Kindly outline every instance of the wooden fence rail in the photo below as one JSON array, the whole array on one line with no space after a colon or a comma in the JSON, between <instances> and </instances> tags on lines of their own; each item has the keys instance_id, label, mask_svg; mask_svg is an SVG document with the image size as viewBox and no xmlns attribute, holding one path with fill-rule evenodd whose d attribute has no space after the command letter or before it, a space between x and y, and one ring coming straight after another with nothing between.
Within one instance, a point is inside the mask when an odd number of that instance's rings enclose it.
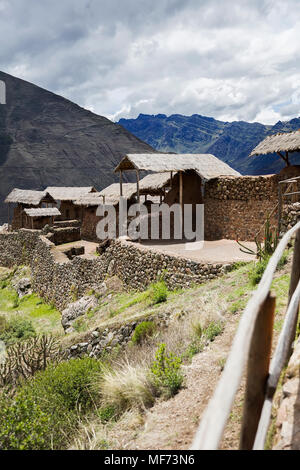
<instances>
[{"instance_id":1,"label":"wooden fence rail","mask_svg":"<svg viewBox=\"0 0 300 470\"><path fill-rule=\"evenodd\" d=\"M203 415L192 445L191 450L212 450L218 448L247 364L247 377L240 445L240 449L263 449L270 421L273 397L282 371L289 359L296 333L300 296L300 221L283 236L268 264L257 289L250 299L241 318L225 367L214 393ZM296 232L287 311L276 349L270 365L270 359L274 312L275 308L275 298L271 296L270 289L277 266L290 240Z\"/></svg>"}]
</instances>

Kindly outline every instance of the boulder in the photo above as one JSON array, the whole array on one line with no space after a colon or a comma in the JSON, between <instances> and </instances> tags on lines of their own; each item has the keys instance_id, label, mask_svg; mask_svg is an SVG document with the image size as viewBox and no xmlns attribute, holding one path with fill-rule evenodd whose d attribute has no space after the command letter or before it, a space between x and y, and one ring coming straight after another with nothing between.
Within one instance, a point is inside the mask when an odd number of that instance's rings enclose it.
<instances>
[{"instance_id":1,"label":"boulder","mask_svg":"<svg viewBox=\"0 0 300 470\"><path fill-rule=\"evenodd\" d=\"M73 330L72 326L75 320L79 317L87 313L91 309L96 308L98 303L96 298L92 296L86 296L71 304L62 312L62 320L61 320L64 330L69 332Z\"/></svg>"}]
</instances>

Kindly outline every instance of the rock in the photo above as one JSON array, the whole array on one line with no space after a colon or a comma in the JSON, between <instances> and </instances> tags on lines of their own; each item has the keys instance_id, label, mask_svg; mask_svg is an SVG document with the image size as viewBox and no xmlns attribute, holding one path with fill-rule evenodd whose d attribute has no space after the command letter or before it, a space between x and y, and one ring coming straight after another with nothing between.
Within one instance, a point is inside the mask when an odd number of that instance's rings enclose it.
<instances>
[{"instance_id":1,"label":"rock","mask_svg":"<svg viewBox=\"0 0 300 470\"><path fill-rule=\"evenodd\" d=\"M31 279L29 278L21 278L21 279L14 281L12 281L12 284L14 288L17 292L20 298L21 298L28 294L32 292L30 288L31 288Z\"/></svg>"},{"instance_id":2,"label":"rock","mask_svg":"<svg viewBox=\"0 0 300 470\"><path fill-rule=\"evenodd\" d=\"M62 313L62 325L65 331L71 327L73 323L78 317L83 315L88 312L88 310L92 309L96 307L98 303L96 298L92 296L93 297L83 297L77 301L69 305Z\"/></svg>"}]
</instances>

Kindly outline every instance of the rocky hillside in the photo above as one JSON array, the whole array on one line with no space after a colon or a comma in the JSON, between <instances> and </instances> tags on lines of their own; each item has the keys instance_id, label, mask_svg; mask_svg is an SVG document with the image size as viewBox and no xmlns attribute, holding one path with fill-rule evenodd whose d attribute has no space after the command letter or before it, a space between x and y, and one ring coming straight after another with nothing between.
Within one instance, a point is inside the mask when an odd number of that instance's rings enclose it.
<instances>
[{"instance_id":1,"label":"rocky hillside","mask_svg":"<svg viewBox=\"0 0 300 470\"><path fill-rule=\"evenodd\" d=\"M259 123L235 122L224 122L200 115L185 116L177 114L168 117L164 114L152 115L140 114L137 119L120 119L119 124L158 150L186 153L211 153L219 158L243 174L267 174L277 172L285 165L276 155L268 156L249 157L251 150L263 139L268 135L277 132L282 132L300 129L300 117L287 122L279 122L273 126L267 126ZM300 155L295 155L291 161L300 164Z\"/></svg>"},{"instance_id":2,"label":"rocky hillside","mask_svg":"<svg viewBox=\"0 0 300 470\"><path fill-rule=\"evenodd\" d=\"M101 189L117 180L113 170L123 154L129 152L154 152L151 147L134 136L122 127L101 116L96 115L61 97L34 85L4 73L0 71L0 79L6 83L7 95L7 105L0 105L0 223L6 221L7 212L3 200L13 187L38 189L42 189L48 185L81 186L93 185Z\"/></svg>"}]
</instances>

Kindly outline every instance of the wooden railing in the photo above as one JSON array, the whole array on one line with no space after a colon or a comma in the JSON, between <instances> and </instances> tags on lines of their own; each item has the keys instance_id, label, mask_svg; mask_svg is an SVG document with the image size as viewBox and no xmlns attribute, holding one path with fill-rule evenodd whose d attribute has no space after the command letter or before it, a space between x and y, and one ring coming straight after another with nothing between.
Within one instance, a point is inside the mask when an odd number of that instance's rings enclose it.
<instances>
[{"instance_id":1,"label":"wooden railing","mask_svg":"<svg viewBox=\"0 0 300 470\"><path fill-rule=\"evenodd\" d=\"M268 264L257 289L250 299L241 318L225 367L214 393L203 415L192 445L192 449L211 450L218 449L239 387L247 365L246 380L246 387L240 441L240 449L264 449L271 416L273 398L283 369L287 364L292 352L292 347L296 334L300 297L300 221L283 236ZM296 234L295 240L287 309L284 322L273 357L270 364L272 341L273 324L276 298L271 294L270 289L277 266L291 238Z\"/></svg>"}]
</instances>

